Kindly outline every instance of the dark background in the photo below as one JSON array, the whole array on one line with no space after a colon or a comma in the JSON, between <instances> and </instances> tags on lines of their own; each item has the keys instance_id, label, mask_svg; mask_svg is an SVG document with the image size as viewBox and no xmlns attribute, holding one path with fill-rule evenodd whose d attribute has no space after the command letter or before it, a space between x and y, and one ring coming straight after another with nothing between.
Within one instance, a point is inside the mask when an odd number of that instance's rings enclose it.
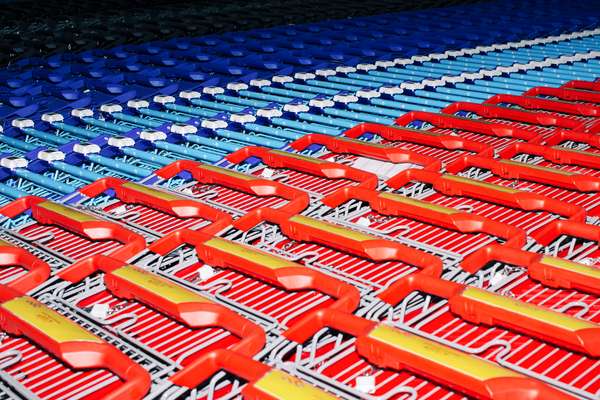
<instances>
[{"instance_id":1,"label":"dark background","mask_svg":"<svg viewBox=\"0 0 600 400\"><path fill-rule=\"evenodd\" d=\"M209 34L270 27L279 25L308 23L331 19L338 19L476 2L476 0L405 0L341 1L337 0L245 1L195 1L135 0L126 2L113 0L90 1L86 0L50 0L46 1L0 0L0 65L7 65L22 57L39 56L72 50L79 51L95 48L105 48L123 44L131 44L184 36L200 36Z\"/></svg>"}]
</instances>

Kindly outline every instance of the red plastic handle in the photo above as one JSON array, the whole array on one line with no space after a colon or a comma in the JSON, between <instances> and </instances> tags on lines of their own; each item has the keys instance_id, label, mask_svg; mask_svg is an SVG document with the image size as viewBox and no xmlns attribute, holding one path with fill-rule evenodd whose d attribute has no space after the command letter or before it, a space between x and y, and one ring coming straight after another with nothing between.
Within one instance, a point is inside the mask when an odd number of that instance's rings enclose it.
<instances>
[{"instance_id":1,"label":"red plastic handle","mask_svg":"<svg viewBox=\"0 0 600 400\"><path fill-rule=\"evenodd\" d=\"M356 338L356 348L360 354L379 367L400 370L408 370L457 390L473 398L499 400L537 400L556 399L565 400L574 398L539 381L514 372L490 362L423 338L379 323L367 334Z\"/></svg>"},{"instance_id":2,"label":"red plastic handle","mask_svg":"<svg viewBox=\"0 0 600 400\"><path fill-rule=\"evenodd\" d=\"M169 179L181 173L186 172L190 173L195 180L204 184L214 184L219 185L253 195L262 197L273 196L279 197L290 201L280 209L293 213L301 212L309 205L309 197L305 192L280 183L264 179L257 178L253 176L210 165L188 160L181 160L175 162L155 171L155 174L163 179Z\"/></svg>"},{"instance_id":3,"label":"red plastic handle","mask_svg":"<svg viewBox=\"0 0 600 400\"><path fill-rule=\"evenodd\" d=\"M437 170L441 167L440 161L435 158L422 155L415 151L407 150L376 143L371 143L355 139L347 138L338 138L320 134L309 134L289 144L297 151L301 151L311 145L320 145L335 153L346 153L394 163L410 163L422 166L426 169Z\"/></svg>"},{"instance_id":4,"label":"red plastic handle","mask_svg":"<svg viewBox=\"0 0 600 400\"><path fill-rule=\"evenodd\" d=\"M93 241L98 240L112 240L121 243L122 247L112 252L111 257L123 260L127 260L145 248L146 244L145 239L140 235L129 230L114 222L103 220L70 207L35 196L26 196L10 203L0 209L0 214L12 218L30 209L34 219L43 224L52 224L60 226L64 229L86 237Z\"/></svg>"},{"instance_id":5,"label":"red plastic handle","mask_svg":"<svg viewBox=\"0 0 600 400\"><path fill-rule=\"evenodd\" d=\"M47 280L51 273L49 265L26 250L18 247L7 242L0 240L0 266L18 266L27 270L26 274L10 281L7 285L21 293L26 293Z\"/></svg>"},{"instance_id":6,"label":"red plastic handle","mask_svg":"<svg viewBox=\"0 0 600 400\"><path fill-rule=\"evenodd\" d=\"M595 225L590 225L582 222L565 220L561 220L557 221L553 221L542 228L534 232L532 236L536 241L544 246L547 246L562 235L566 235L584 239L596 242L600 244L600 227Z\"/></svg>"},{"instance_id":7,"label":"red plastic handle","mask_svg":"<svg viewBox=\"0 0 600 400\"><path fill-rule=\"evenodd\" d=\"M150 388L151 380L148 372L114 347L45 305L28 296L20 295L6 286L0 284L0 296L4 300L0 305L0 328L13 335L24 336L74 369L79 370L94 368L109 370L123 380L123 384L109 394L103 397L103 400L135 400L143 398Z\"/></svg>"},{"instance_id":8,"label":"red plastic handle","mask_svg":"<svg viewBox=\"0 0 600 400\"><path fill-rule=\"evenodd\" d=\"M451 312L472 323L493 326L499 326L577 351L586 353L594 357L600 356L600 341L596 340L600 332L600 327L596 324L542 307L530 304L478 288L443 280L439 277L418 273L414 273L395 282L378 296L390 304L395 305L412 292L416 291L423 292L439 297L447 299Z\"/></svg>"},{"instance_id":9,"label":"red plastic handle","mask_svg":"<svg viewBox=\"0 0 600 400\"><path fill-rule=\"evenodd\" d=\"M406 114L396 119L395 123L404 126L416 121L421 121L426 122L440 128L449 129L459 129L491 136L497 137L514 138L524 140L530 140L539 135L529 130L505 124L482 121L450 115L433 113L429 112L414 111Z\"/></svg>"},{"instance_id":10,"label":"red plastic handle","mask_svg":"<svg viewBox=\"0 0 600 400\"><path fill-rule=\"evenodd\" d=\"M393 369L398 371L407 370L453 388L461 392L482 399L513 400L572 399L572 397L555 390L539 381L524 376L497 365L414 334L400 330L384 324L380 324L352 315L326 309L319 312L315 319L302 325L296 325L284 335L289 339L298 343L303 343L321 329L326 327L355 336L357 352L371 362L380 367ZM501 386L507 383L511 386Z\"/></svg>"},{"instance_id":11,"label":"red plastic handle","mask_svg":"<svg viewBox=\"0 0 600 400\"><path fill-rule=\"evenodd\" d=\"M324 204L330 207L336 207L352 199L368 202L371 208L385 215L401 216L464 233L484 233L504 239L506 246L523 247L526 242L526 233L522 230L507 224L501 223L485 217L451 208L440 206L426 201L414 199L394 193L377 191L359 188L342 188L321 200Z\"/></svg>"},{"instance_id":12,"label":"red plastic handle","mask_svg":"<svg viewBox=\"0 0 600 400\"><path fill-rule=\"evenodd\" d=\"M503 150L498 154L500 158L509 159L519 154L530 154L543 157L546 160L558 164L565 164L576 165L591 168L600 169L600 154L590 152L568 149L557 146L545 146L527 143L516 143Z\"/></svg>"},{"instance_id":13,"label":"red plastic handle","mask_svg":"<svg viewBox=\"0 0 600 400\"><path fill-rule=\"evenodd\" d=\"M550 127L558 127L568 129L576 129L582 123L569 118L538 112L526 111L491 105L465 102L456 102L441 110L442 113L452 115L458 112L465 111L474 113L485 118L496 118L509 120L519 122Z\"/></svg>"},{"instance_id":14,"label":"red plastic handle","mask_svg":"<svg viewBox=\"0 0 600 400\"><path fill-rule=\"evenodd\" d=\"M463 196L504 206L529 211L545 211L579 221L585 221L585 210L581 207L536 193L517 190L460 176L413 169L401 173L386 182L388 186L397 189L411 182L420 182L430 184L437 191L449 196Z\"/></svg>"},{"instance_id":15,"label":"red plastic handle","mask_svg":"<svg viewBox=\"0 0 600 400\"><path fill-rule=\"evenodd\" d=\"M484 102L486 104L510 104L519 106L529 110L538 110L552 112L556 112L575 116L590 117L596 117L600 116L600 107L593 106L588 104L580 104L561 101L544 99L528 96L524 96L500 94L492 97ZM575 129L595 133L598 129L597 125L590 127L586 127L584 121Z\"/></svg>"},{"instance_id":16,"label":"red plastic handle","mask_svg":"<svg viewBox=\"0 0 600 400\"><path fill-rule=\"evenodd\" d=\"M220 370L224 370L234 375L251 382L257 380L260 376L268 371L270 367L236 352L224 349L219 349L208 353L194 360L186 366L186 368L177 372L168 379L176 385L193 388L198 386Z\"/></svg>"},{"instance_id":17,"label":"red plastic handle","mask_svg":"<svg viewBox=\"0 0 600 400\"><path fill-rule=\"evenodd\" d=\"M549 146L559 145L560 144L567 141L572 141L586 144L592 147L596 148L600 148L600 136L596 135L592 135L585 133L567 130L558 130L556 133L546 139L544 143Z\"/></svg>"},{"instance_id":18,"label":"red plastic handle","mask_svg":"<svg viewBox=\"0 0 600 400\"><path fill-rule=\"evenodd\" d=\"M346 179L358 182L359 186L373 188L377 187L378 179L374 174L344 165L319 159L279 150L274 150L266 148L253 146L249 146L234 152L226 156L227 160L233 163L238 164L251 157L255 157L260 158L265 165L274 168L285 168L327 178L332 179Z\"/></svg>"},{"instance_id":19,"label":"red plastic handle","mask_svg":"<svg viewBox=\"0 0 600 400\"><path fill-rule=\"evenodd\" d=\"M569 82L568 82L561 87L565 88L569 88L582 90L595 91L600 92L600 82L596 81L588 81L574 80Z\"/></svg>"},{"instance_id":20,"label":"red plastic handle","mask_svg":"<svg viewBox=\"0 0 600 400\"><path fill-rule=\"evenodd\" d=\"M474 167L486 169L498 176L507 179L518 179L540 183L583 192L595 192L600 191L600 178L593 176L580 174L518 162L510 160L498 160L477 156L464 156L447 165L447 171L454 174L462 171L470 167Z\"/></svg>"},{"instance_id":21,"label":"red plastic handle","mask_svg":"<svg viewBox=\"0 0 600 400\"><path fill-rule=\"evenodd\" d=\"M134 299L152 308L169 316L191 328L200 328L217 326L229 331L242 340L230 348L242 354L253 356L263 349L265 342L265 333L260 327L240 316L231 310L169 280L134 265L126 265L121 261L100 255L91 257L75 264L59 272L57 276L75 283L97 271L104 271L104 281L108 290L119 298Z\"/></svg>"},{"instance_id":22,"label":"red plastic handle","mask_svg":"<svg viewBox=\"0 0 600 400\"><path fill-rule=\"evenodd\" d=\"M494 244L490 244L466 257L461 263L461 268L473 274L490 263L496 261L502 262L526 268L529 276L533 279L549 287L564 289L573 289L600 296L600 269L560 258L552 257L517 249L511 249Z\"/></svg>"},{"instance_id":23,"label":"red plastic handle","mask_svg":"<svg viewBox=\"0 0 600 400\"><path fill-rule=\"evenodd\" d=\"M433 269L437 271L442 269L442 260L430 254L401 244L359 232L340 226L301 215L295 215L291 216L280 211L267 208L262 208L233 223L238 229L247 230L261 222L266 221L277 224L283 233L295 240L319 243L347 253L370 259L377 262L394 260L404 262L422 269Z\"/></svg>"},{"instance_id":24,"label":"red plastic handle","mask_svg":"<svg viewBox=\"0 0 600 400\"><path fill-rule=\"evenodd\" d=\"M422 291L438 297L447 299L460 292L465 287L461 284L441 279L441 273L433 274L429 274L424 271L413 273L395 281L376 296L386 303L394 306L398 304L411 293L417 291Z\"/></svg>"},{"instance_id":25,"label":"red plastic handle","mask_svg":"<svg viewBox=\"0 0 600 400\"><path fill-rule=\"evenodd\" d=\"M542 87L533 87L522 94L526 96L550 96L558 98L562 100L569 101L597 103L600 103L600 93L594 93L589 91L573 89L574 88L564 88Z\"/></svg>"},{"instance_id":26,"label":"red plastic handle","mask_svg":"<svg viewBox=\"0 0 600 400\"><path fill-rule=\"evenodd\" d=\"M366 133L372 133L380 136L389 141L404 141L412 143L450 150L462 150L478 154L482 154L493 155L493 149L488 145L475 141L456 136L403 127L377 124L373 123L362 123L344 132L344 135L351 138L356 138L360 137Z\"/></svg>"},{"instance_id":27,"label":"red plastic handle","mask_svg":"<svg viewBox=\"0 0 600 400\"><path fill-rule=\"evenodd\" d=\"M561 100L553 100L529 96L500 94L492 97L484 102L487 104L501 104L516 105L529 110L538 110L548 112L555 112L580 117L591 117L596 118L600 117L600 107L589 104L572 102ZM589 121L581 121L579 126L572 128L583 132L596 133L600 132L600 121L596 120L591 125Z\"/></svg>"},{"instance_id":28,"label":"red plastic handle","mask_svg":"<svg viewBox=\"0 0 600 400\"><path fill-rule=\"evenodd\" d=\"M301 380L285 372L271 368L266 365L228 350L217 350L192 362L193 368L185 372L181 371L171 378L172 383L191 388L196 387L220 370L226 371L247 381L241 392L244 399L255 400L291 400L299 398L317 400L335 400L336 397Z\"/></svg>"},{"instance_id":29,"label":"red plastic handle","mask_svg":"<svg viewBox=\"0 0 600 400\"><path fill-rule=\"evenodd\" d=\"M149 246L149 250L164 255L184 244L189 244L195 247L199 258L211 265L234 270L255 277L260 280L290 291L313 289L337 299L330 307L350 312L354 311L360 302L360 294L356 288L320 272L289 260L276 256L242 244L206 234L198 231L180 230L158 240Z\"/></svg>"},{"instance_id":30,"label":"red plastic handle","mask_svg":"<svg viewBox=\"0 0 600 400\"><path fill-rule=\"evenodd\" d=\"M222 230L231 224L232 219L230 215L200 202L182 197L175 194L137 183L113 177L106 177L98 180L80 189L80 192L87 197L94 197L110 189L114 190L116 197L126 203L135 204L139 204L156 209L168 214L182 218L202 218L213 222L212 224L203 228L212 232L216 233Z\"/></svg>"},{"instance_id":31,"label":"red plastic handle","mask_svg":"<svg viewBox=\"0 0 600 400\"><path fill-rule=\"evenodd\" d=\"M600 334L600 327L596 324L542 307L527 303L481 289L466 286L461 293L449 299L449 305L452 312L473 323L494 326L498 325L569 349L587 354L593 357L600 357L600 342L598 338Z\"/></svg>"}]
</instances>

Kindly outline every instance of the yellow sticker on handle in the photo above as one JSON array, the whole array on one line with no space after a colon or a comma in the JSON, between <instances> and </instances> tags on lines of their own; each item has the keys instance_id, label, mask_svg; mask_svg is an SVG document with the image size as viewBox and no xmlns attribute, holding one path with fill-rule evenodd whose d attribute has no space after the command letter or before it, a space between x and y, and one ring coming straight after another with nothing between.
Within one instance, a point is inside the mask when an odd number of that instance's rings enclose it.
<instances>
[{"instance_id":1,"label":"yellow sticker on handle","mask_svg":"<svg viewBox=\"0 0 600 400\"><path fill-rule=\"evenodd\" d=\"M600 279L600 268L595 267L582 264L559 258L548 256L542 256L541 263L555 268L572 272L591 278L596 279Z\"/></svg>"},{"instance_id":2,"label":"yellow sticker on handle","mask_svg":"<svg viewBox=\"0 0 600 400\"><path fill-rule=\"evenodd\" d=\"M179 196L172 194L159 190L143 185L132 182L127 182L122 185L122 187L127 188L146 195L162 200L170 201L177 200L182 200L183 198Z\"/></svg>"},{"instance_id":3,"label":"yellow sticker on handle","mask_svg":"<svg viewBox=\"0 0 600 400\"><path fill-rule=\"evenodd\" d=\"M384 144L378 143L369 142L357 139L350 138L346 137L337 137L336 139L340 141L356 144L374 148L383 149L392 149L392 147Z\"/></svg>"},{"instance_id":4,"label":"yellow sticker on handle","mask_svg":"<svg viewBox=\"0 0 600 400\"><path fill-rule=\"evenodd\" d=\"M218 173L236 178L244 180L252 180L256 179L255 177L248 175L235 171L228 169L211 165L206 164L202 164L197 166L198 168Z\"/></svg>"},{"instance_id":5,"label":"yellow sticker on handle","mask_svg":"<svg viewBox=\"0 0 600 400\"><path fill-rule=\"evenodd\" d=\"M468 287L462 292L461 296L468 299L517 314L540 322L555 326L562 329L573 332L580 330L599 328L596 324L548 309L500 295L481 289L472 287Z\"/></svg>"},{"instance_id":6,"label":"yellow sticker on handle","mask_svg":"<svg viewBox=\"0 0 600 400\"><path fill-rule=\"evenodd\" d=\"M286 152L287 151L273 150L268 151L273 154L276 154L296 159L316 164L320 164L325 163L325 161L320 159L294 153Z\"/></svg>"},{"instance_id":7,"label":"yellow sticker on handle","mask_svg":"<svg viewBox=\"0 0 600 400\"><path fill-rule=\"evenodd\" d=\"M576 174L570 172L548 167L539 166L537 165L519 162L511 160L500 160L499 162L501 163L523 167L550 173L555 173L561 175L568 176L572 176Z\"/></svg>"},{"instance_id":8,"label":"yellow sticker on handle","mask_svg":"<svg viewBox=\"0 0 600 400\"><path fill-rule=\"evenodd\" d=\"M16 246L15 245L4 240L0 239L0 247L18 247Z\"/></svg>"},{"instance_id":9,"label":"yellow sticker on handle","mask_svg":"<svg viewBox=\"0 0 600 400\"><path fill-rule=\"evenodd\" d=\"M491 190L513 194L522 193L522 191L515 189L508 188L500 185L485 182L459 176L447 174L443 174L443 179L445 179L463 183L480 187Z\"/></svg>"},{"instance_id":10,"label":"yellow sticker on handle","mask_svg":"<svg viewBox=\"0 0 600 400\"><path fill-rule=\"evenodd\" d=\"M204 243L204 245L226 252L235 256L270 269L290 268L291 267L306 268L302 265L250 247L227 240L219 238L212 238Z\"/></svg>"},{"instance_id":11,"label":"yellow sticker on handle","mask_svg":"<svg viewBox=\"0 0 600 400\"><path fill-rule=\"evenodd\" d=\"M211 303L210 300L169 280L135 266L130 265L126 265L112 271L111 274L125 280L176 304L185 303Z\"/></svg>"},{"instance_id":12,"label":"yellow sticker on handle","mask_svg":"<svg viewBox=\"0 0 600 400\"><path fill-rule=\"evenodd\" d=\"M448 215L452 215L461 211L451 208L442 206L428 202L411 198L401 195L385 192L379 193L379 197L401 203L425 209L431 211Z\"/></svg>"},{"instance_id":13,"label":"yellow sticker on handle","mask_svg":"<svg viewBox=\"0 0 600 400\"><path fill-rule=\"evenodd\" d=\"M21 296L2 303L0 307L12 314L49 337L56 342L61 343L77 341L103 343L102 340L84 329L72 321L34 299L28 296Z\"/></svg>"},{"instance_id":14,"label":"yellow sticker on handle","mask_svg":"<svg viewBox=\"0 0 600 400\"><path fill-rule=\"evenodd\" d=\"M561 151L579 154L595 157L600 157L600 154L587 151L581 150L570 149L556 145L551 147L553 149L559 150Z\"/></svg>"},{"instance_id":15,"label":"yellow sticker on handle","mask_svg":"<svg viewBox=\"0 0 600 400\"><path fill-rule=\"evenodd\" d=\"M428 136L439 137L444 135L442 133L426 130L418 129L405 127L403 126L387 125L391 128L401 131L407 131ZM387 139L390 140L394 140L392 139Z\"/></svg>"},{"instance_id":16,"label":"yellow sticker on handle","mask_svg":"<svg viewBox=\"0 0 600 400\"><path fill-rule=\"evenodd\" d=\"M349 239L357 241L361 241L374 240L378 238L365 234L346 228L337 226L333 224L321 221L313 218L307 217L301 215L297 215L290 218L289 220L296 223L318 229L322 231L326 232Z\"/></svg>"},{"instance_id":17,"label":"yellow sticker on handle","mask_svg":"<svg viewBox=\"0 0 600 400\"><path fill-rule=\"evenodd\" d=\"M423 359L454 370L463 375L470 377L479 381L484 381L496 378L513 377L520 377L521 375L482 359L462 352L411 333L404 332L385 324L379 324L366 336L372 339L385 344L401 351L407 352Z\"/></svg>"},{"instance_id":18,"label":"yellow sticker on handle","mask_svg":"<svg viewBox=\"0 0 600 400\"><path fill-rule=\"evenodd\" d=\"M281 400L334 400L336 397L303 381L298 378L279 370L271 370L253 384L255 388L276 399Z\"/></svg>"},{"instance_id":19,"label":"yellow sticker on handle","mask_svg":"<svg viewBox=\"0 0 600 400\"><path fill-rule=\"evenodd\" d=\"M460 120L474 122L485 125L490 125L494 123L492 122L482 120L466 117L464 117L456 115L444 115L448 118L450 118L456 120Z\"/></svg>"},{"instance_id":20,"label":"yellow sticker on handle","mask_svg":"<svg viewBox=\"0 0 600 400\"><path fill-rule=\"evenodd\" d=\"M61 204L49 201L45 201L37 204L38 207L54 212L58 214L63 215L73 220L80 222L88 222L101 221L96 218L92 216Z\"/></svg>"}]
</instances>

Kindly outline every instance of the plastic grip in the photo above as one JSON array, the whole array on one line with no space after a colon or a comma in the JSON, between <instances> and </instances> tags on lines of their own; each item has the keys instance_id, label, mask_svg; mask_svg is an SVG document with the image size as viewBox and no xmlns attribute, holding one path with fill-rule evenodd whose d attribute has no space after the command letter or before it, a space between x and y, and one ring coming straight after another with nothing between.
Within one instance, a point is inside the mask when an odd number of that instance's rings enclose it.
<instances>
[{"instance_id":1,"label":"plastic grip","mask_svg":"<svg viewBox=\"0 0 600 400\"><path fill-rule=\"evenodd\" d=\"M215 184L220 185L254 195L263 197L270 196L276 196L290 201L280 209L293 213L301 212L309 205L309 197L305 192L280 183L260 178L219 167L188 160L180 160L155 171L155 175L161 178L166 179L173 177L181 173L186 172L190 173L195 180L201 183L208 184Z\"/></svg>"},{"instance_id":2,"label":"plastic grip","mask_svg":"<svg viewBox=\"0 0 600 400\"><path fill-rule=\"evenodd\" d=\"M452 129L459 129L496 137L506 137L524 140L530 140L538 136L538 134L525 129L506 124L489 122L460 117L451 115L417 111L413 111L402 116L396 119L395 123L399 125L407 125L414 121L421 121L429 123L439 128Z\"/></svg>"},{"instance_id":3,"label":"plastic grip","mask_svg":"<svg viewBox=\"0 0 600 400\"><path fill-rule=\"evenodd\" d=\"M356 199L368 202L371 208L385 215L401 216L414 219L422 222L465 233L481 232L504 239L507 246L522 247L526 242L526 233L522 230L507 224L497 222L485 217L451 208L440 206L436 204L388 192L381 192L358 188L341 188L321 201L329 207L336 207L352 199Z\"/></svg>"},{"instance_id":4,"label":"plastic grip","mask_svg":"<svg viewBox=\"0 0 600 400\"><path fill-rule=\"evenodd\" d=\"M526 268L528 274L532 279L540 282L546 286L563 289L572 289L600 296L600 269L596 267L587 265L556 257L515 249L508 248L494 244L490 244L467 256L461 263L461 268L470 273L474 273L490 263L496 261L510 264Z\"/></svg>"},{"instance_id":5,"label":"plastic grip","mask_svg":"<svg viewBox=\"0 0 600 400\"><path fill-rule=\"evenodd\" d=\"M298 343L303 343L321 329L326 327L355 336L357 353L381 368L390 368L398 371L407 370L451 387L477 398L507 400L521 399L525 400L538 399L572 399L574 398L553 389L538 381L526 377L497 365L409 332L405 332L384 324L380 324L352 315L329 310L320 310L312 321L304 320L304 324L298 324L284 334L289 339ZM508 381L513 385L507 388L498 385Z\"/></svg>"},{"instance_id":6,"label":"plastic grip","mask_svg":"<svg viewBox=\"0 0 600 400\"><path fill-rule=\"evenodd\" d=\"M246 230L262 221L276 223L285 234L295 240L320 243L338 250L370 259L377 262L395 260L405 262L422 269L427 268L442 269L442 263L440 259L427 253L409 247L402 244L383 239L340 226L301 215L289 215L277 210L266 208L262 208L235 222L235 226L239 229Z\"/></svg>"},{"instance_id":7,"label":"plastic grip","mask_svg":"<svg viewBox=\"0 0 600 400\"><path fill-rule=\"evenodd\" d=\"M441 166L440 161L435 158L422 155L415 151L407 150L376 143L371 143L355 139L338 137L333 137L321 134L309 134L289 144L297 151L301 151L311 145L320 145L335 153L346 153L394 163L410 163L422 166L427 169L438 170Z\"/></svg>"},{"instance_id":8,"label":"plastic grip","mask_svg":"<svg viewBox=\"0 0 600 400\"><path fill-rule=\"evenodd\" d=\"M362 123L344 132L344 135L351 138L357 138L367 133L377 134L387 140L392 141L404 141L439 148L443 148L449 150L462 150L478 154L483 153L493 155L493 149L488 145L475 141L456 136L397 126L386 125L371 123Z\"/></svg>"},{"instance_id":9,"label":"plastic grip","mask_svg":"<svg viewBox=\"0 0 600 400\"><path fill-rule=\"evenodd\" d=\"M417 291L426 293L438 297L447 299L451 312L472 323L493 326L499 326L529 335L577 351L584 352L595 357L600 353L600 341L596 340L600 332L600 327L596 324L542 307L534 305L478 288L444 280L437 276L432 276L421 273L415 273L396 281L377 296L388 304L395 305L412 292ZM519 250L507 249L508 253Z\"/></svg>"},{"instance_id":10,"label":"plastic grip","mask_svg":"<svg viewBox=\"0 0 600 400\"><path fill-rule=\"evenodd\" d=\"M470 167L475 167L490 170L493 174L506 179L521 179L578 191L583 192L595 192L600 191L600 178L593 176L579 174L552 168L542 167L510 160L498 160L476 156L465 156L447 165L448 172L455 174L464 170Z\"/></svg>"},{"instance_id":11,"label":"plastic grip","mask_svg":"<svg viewBox=\"0 0 600 400\"><path fill-rule=\"evenodd\" d=\"M549 96L556 97L562 100L569 101L597 103L600 103L600 93L595 93L588 91L571 88L536 87L533 87L522 94L526 96Z\"/></svg>"},{"instance_id":12,"label":"plastic grip","mask_svg":"<svg viewBox=\"0 0 600 400\"><path fill-rule=\"evenodd\" d=\"M598 338L600 334L600 327L596 324L542 307L534 305L473 287L466 287L461 294L450 298L449 303L451 311L465 319L476 324L499 325L564 347L596 357L600 356L600 342Z\"/></svg>"},{"instance_id":13,"label":"plastic grip","mask_svg":"<svg viewBox=\"0 0 600 400\"><path fill-rule=\"evenodd\" d=\"M33 289L48 279L51 273L49 265L26 250L22 248L13 245L7 242L0 240L0 266L18 266L27 270L26 274L14 279L7 283L8 286L22 293L26 293Z\"/></svg>"},{"instance_id":14,"label":"plastic grip","mask_svg":"<svg viewBox=\"0 0 600 400\"><path fill-rule=\"evenodd\" d=\"M596 117L600 115L600 107L597 107L584 104L578 104L561 101L542 99L530 96L514 95L500 94L492 97L484 102L484 104L498 104L505 103L517 105L527 109L536 110L540 110L563 113L573 115Z\"/></svg>"},{"instance_id":15,"label":"plastic grip","mask_svg":"<svg viewBox=\"0 0 600 400\"><path fill-rule=\"evenodd\" d=\"M113 251L111 257L123 260L127 260L145 248L146 244L145 240L142 236L127 229L116 223L100 219L67 206L35 196L28 196L12 202L0 209L0 214L11 218L24 212L30 210L34 219L43 224L55 224L66 230L82 235L92 240L114 240L124 245L120 248Z\"/></svg>"},{"instance_id":16,"label":"plastic grip","mask_svg":"<svg viewBox=\"0 0 600 400\"><path fill-rule=\"evenodd\" d=\"M50 308L28 296L19 296L3 302L0 306L0 326L4 331L16 335L24 335L30 340L66 363L74 369L79 370L93 368L104 368L114 373L124 381L122 385L103 398L103 400L116 400L120 399L131 400L141 399L149 390L151 381L148 373L141 367L115 348Z\"/></svg>"},{"instance_id":17,"label":"plastic grip","mask_svg":"<svg viewBox=\"0 0 600 400\"><path fill-rule=\"evenodd\" d=\"M505 400L538 400L555 399L565 400L574 398L541 382L519 374L492 363L415 335L400 331L389 326L380 324L366 335L357 338L356 347L359 353L380 368L389 368L397 370L409 370L434 381L439 382L468 395L480 399Z\"/></svg>"},{"instance_id":18,"label":"plastic grip","mask_svg":"<svg viewBox=\"0 0 600 400\"><path fill-rule=\"evenodd\" d=\"M593 91L600 92L600 83L596 81L588 81L574 80L569 82L568 82L561 87L566 88L571 88L575 89Z\"/></svg>"},{"instance_id":19,"label":"plastic grip","mask_svg":"<svg viewBox=\"0 0 600 400\"><path fill-rule=\"evenodd\" d=\"M446 195L453 196L463 196L526 211L538 211L542 210L574 220L581 221L585 220L585 210L581 207L543 195L531 192L523 191L460 176L413 169L399 174L386 182L388 186L397 189L412 181L423 182L431 185L436 190Z\"/></svg>"},{"instance_id":20,"label":"plastic grip","mask_svg":"<svg viewBox=\"0 0 600 400\"><path fill-rule=\"evenodd\" d=\"M279 150L273 150L261 147L250 146L241 149L226 156L228 161L238 164L251 157L255 157L260 158L265 165L274 168L285 168L331 179L346 179L358 182L358 186L373 188L377 187L378 181L377 175L341 164Z\"/></svg>"},{"instance_id":21,"label":"plastic grip","mask_svg":"<svg viewBox=\"0 0 600 400\"><path fill-rule=\"evenodd\" d=\"M600 154L584 151L568 149L557 146L545 146L527 143L516 143L500 152L499 156L504 159L510 159L514 156L520 154L530 154L543 157L546 160L558 164L565 164L576 165L596 169L600 169Z\"/></svg>"},{"instance_id":22,"label":"plastic grip","mask_svg":"<svg viewBox=\"0 0 600 400\"><path fill-rule=\"evenodd\" d=\"M213 232L217 232L230 225L232 220L230 215L200 202L182 197L175 194L137 183L124 180L117 178L110 177L101 179L79 190L80 192L88 197L94 197L107 190L112 189L120 200L126 203L141 204L181 218L204 218L214 223L202 229L209 229Z\"/></svg>"},{"instance_id":23,"label":"plastic grip","mask_svg":"<svg viewBox=\"0 0 600 400\"><path fill-rule=\"evenodd\" d=\"M456 102L441 110L442 113L451 115L460 112L471 112L486 118L497 118L537 125L552 127L556 127L568 129L575 129L582 124L572 119L564 117L538 112L526 111L491 105L465 102Z\"/></svg>"},{"instance_id":24,"label":"plastic grip","mask_svg":"<svg viewBox=\"0 0 600 400\"><path fill-rule=\"evenodd\" d=\"M239 243L189 230L180 230L158 240L148 247L152 251L163 255L185 243L194 245L199 258L208 264L237 271L254 277L260 280L284 289L293 291L298 290L312 289L336 298L332 308L350 312L354 311L360 302L360 294L356 288L327 275L294 262Z\"/></svg>"},{"instance_id":25,"label":"plastic grip","mask_svg":"<svg viewBox=\"0 0 600 400\"><path fill-rule=\"evenodd\" d=\"M265 335L263 330L258 326L225 307L210 300L174 282L136 266L124 264L120 261L104 256L94 256L71 266L57 274L60 278L75 282L96 271L104 271L104 281L108 290L117 297L136 300L154 309L167 315L191 328L218 326L224 328L240 338L240 342L236 343L232 348L241 353L253 356L261 350L265 343Z\"/></svg>"}]
</instances>

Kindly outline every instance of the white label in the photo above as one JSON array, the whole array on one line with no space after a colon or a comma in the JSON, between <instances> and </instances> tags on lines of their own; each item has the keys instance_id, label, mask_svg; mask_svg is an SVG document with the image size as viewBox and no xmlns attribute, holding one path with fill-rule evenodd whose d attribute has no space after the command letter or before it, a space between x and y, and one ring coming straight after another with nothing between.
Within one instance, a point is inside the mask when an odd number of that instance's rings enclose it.
<instances>
[{"instance_id":1,"label":"white label","mask_svg":"<svg viewBox=\"0 0 600 400\"><path fill-rule=\"evenodd\" d=\"M357 225L359 225L365 227L369 227L370 225L370 221L368 218L364 217L360 217L357 221Z\"/></svg>"},{"instance_id":2,"label":"white label","mask_svg":"<svg viewBox=\"0 0 600 400\"><path fill-rule=\"evenodd\" d=\"M118 215L120 215L126 213L128 210L126 206L125 205L121 205L113 209L112 210L113 214Z\"/></svg>"},{"instance_id":3,"label":"white label","mask_svg":"<svg viewBox=\"0 0 600 400\"><path fill-rule=\"evenodd\" d=\"M269 179L273 177L274 172L272 169L268 168L264 168L262 172L261 171L261 175L264 179L265 178Z\"/></svg>"},{"instance_id":4,"label":"white label","mask_svg":"<svg viewBox=\"0 0 600 400\"><path fill-rule=\"evenodd\" d=\"M367 376L360 376L356 378L356 384L355 386L357 390L363 393L370 394L374 393L376 388L375 378L372 374Z\"/></svg>"},{"instance_id":5,"label":"white label","mask_svg":"<svg viewBox=\"0 0 600 400\"><path fill-rule=\"evenodd\" d=\"M215 273L214 269L210 266L208 265L204 265L197 270L198 276L202 282L212 278L215 274Z\"/></svg>"},{"instance_id":6,"label":"white label","mask_svg":"<svg viewBox=\"0 0 600 400\"><path fill-rule=\"evenodd\" d=\"M107 319L110 308L108 304L98 303L94 304L91 310L91 315L96 318L105 320L106 319Z\"/></svg>"},{"instance_id":7,"label":"white label","mask_svg":"<svg viewBox=\"0 0 600 400\"><path fill-rule=\"evenodd\" d=\"M494 286L501 282L506 276L501 272L497 272L491 277L490 281L490 285L493 286Z\"/></svg>"},{"instance_id":8,"label":"white label","mask_svg":"<svg viewBox=\"0 0 600 400\"><path fill-rule=\"evenodd\" d=\"M398 164L390 162L376 160L359 156L352 165L355 168L375 174L384 180L386 180L403 171L412 168L422 168L418 165L410 163L402 163Z\"/></svg>"}]
</instances>

